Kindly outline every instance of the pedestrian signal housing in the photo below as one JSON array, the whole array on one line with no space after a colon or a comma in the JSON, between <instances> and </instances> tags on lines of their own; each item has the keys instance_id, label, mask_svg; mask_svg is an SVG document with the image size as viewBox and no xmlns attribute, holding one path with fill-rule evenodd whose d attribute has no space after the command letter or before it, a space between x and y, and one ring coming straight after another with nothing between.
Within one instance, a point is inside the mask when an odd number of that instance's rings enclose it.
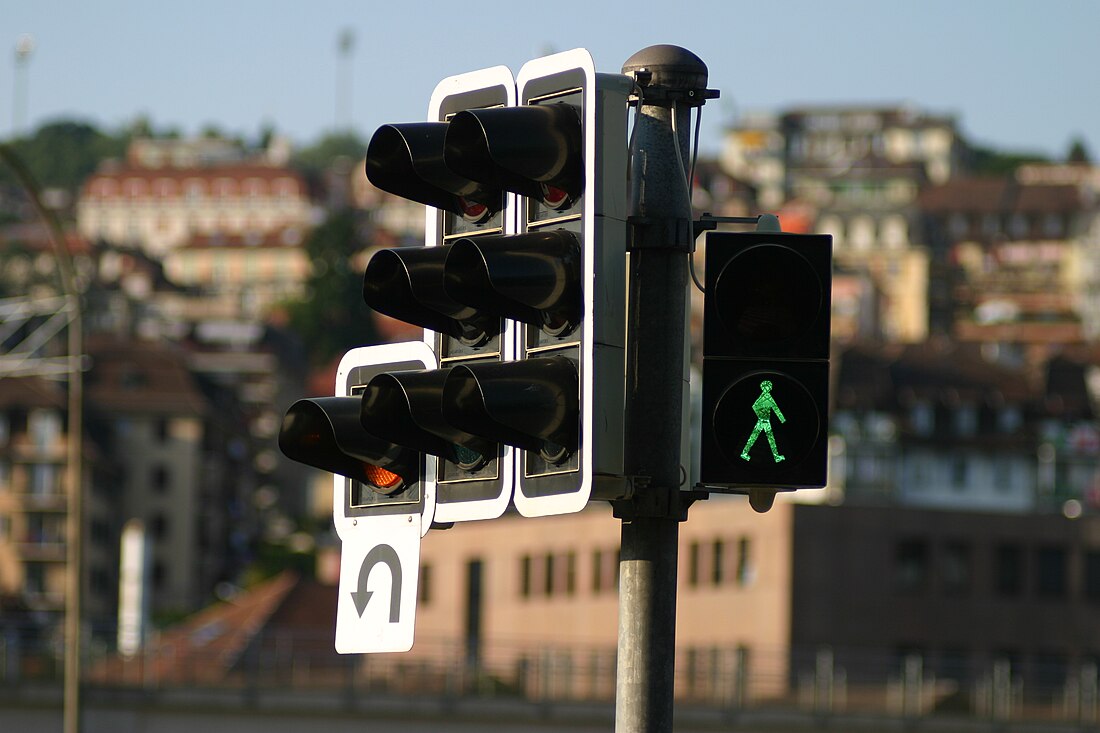
<instances>
[{"instance_id":1,"label":"pedestrian signal housing","mask_svg":"<svg viewBox=\"0 0 1100 733\"><path fill-rule=\"evenodd\" d=\"M700 482L712 490L744 491L753 488L784 490L824 487L827 473L828 404L831 285L831 236L756 231L739 233L708 233L705 245L704 347Z\"/></svg>"}]
</instances>

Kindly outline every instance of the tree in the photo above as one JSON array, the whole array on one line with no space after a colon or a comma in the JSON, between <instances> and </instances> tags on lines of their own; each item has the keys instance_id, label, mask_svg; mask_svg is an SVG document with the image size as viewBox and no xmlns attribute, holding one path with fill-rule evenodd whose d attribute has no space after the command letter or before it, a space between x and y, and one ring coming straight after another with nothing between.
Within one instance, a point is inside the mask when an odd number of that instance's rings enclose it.
<instances>
[{"instance_id":1,"label":"tree","mask_svg":"<svg viewBox=\"0 0 1100 733\"><path fill-rule=\"evenodd\" d=\"M362 273L353 268L351 258L361 247L359 220L354 210L346 209L331 213L330 217L312 232L304 244L311 263L311 272L307 280L303 297L286 305L290 328L301 338L310 363L315 366L326 364L351 348L375 343L378 339L370 311L362 298Z\"/></svg>"},{"instance_id":2,"label":"tree","mask_svg":"<svg viewBox=\"0 0 1100 733\"><path fill-rule=\"evenodd\" d=\"M1066 163L1077 164L1091 164L1091 157L1083 137L1077 136L1071 142L1066 158Z\"/></svg>"},{"instance_id":3,"label":"tree","mask_svg":"<svg viewBox=\"0 0 1100 733\"><path fill-rule=\"evenodd\" d=\"M297 169L312 178L316 178L331 166L332 162L339 157L346 157L356 161L366 156L366 144L355 132L339 132L325 135L317 142L310 146L297 151L291 159L291 166Z\"/></svg>"},{"instance_id":4,"label":"tree","mask_svg":"<svg viewBox=\"0 0 1100 733\"><path fill-rule=\"evenodd\" d=\"M87 177L94 172L104 158L124 156L129 139L129 135L112 136L102 132L87 122L72 120L58 120L44 125L37 129L32 136L13 141L10 145L23 161L40 185L46 188L55 187L75 192ZM12 173L0 169L0 181L13 183Z\"/></svg>"},{"instance_id":5,"label":"tree","mask_svg":"<svg viewBox=\"0 0 1100 733\"><path fill-rule=\"evenodd\" d=\"M1019 166L1030 163L1050 163L1049 157L1036 153L1015 151L1006 151L985 147L975 146L972 150L972 161L974 173L979 175L1000 176L1013 175Z\"/></svg>"}]
</instances>

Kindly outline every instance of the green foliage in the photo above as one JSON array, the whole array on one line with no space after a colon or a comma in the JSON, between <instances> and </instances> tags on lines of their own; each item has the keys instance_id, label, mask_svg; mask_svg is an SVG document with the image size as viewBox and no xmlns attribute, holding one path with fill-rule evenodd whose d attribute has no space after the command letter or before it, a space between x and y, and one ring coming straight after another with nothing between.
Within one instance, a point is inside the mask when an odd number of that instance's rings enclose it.
<instances>
[{"instance_id":1,"label":"green foliage","mask_svg":"<svg viewBox=\"0 0 1100 733\"><path fill-rule=\"evenodd\" d=\"M106 158L124 156L129 140L129 135L112 136L102 132L88 123L74 120L59 120L42 125L31 136L12 141L9 145L24 162L39 185L45 188L58 187L75 193L89 175L95 171L101 161ZM13 173L5 167L0 170L0 182L16 183Z\"/></svg>"},{"instance_id":2,"label":"green foliage","mask_svg":"<svg viewBox=\"0 0 1100 733\"><path fill-rule=\"evenodd\" d=\"M356 211L346 209L334 213L310 234L304 244L311 263L311 273L306 283L303 298L286 304L290 326L301 338L311 363L316 366L328 363L351 348L377 342L377 338L370 312L362 298L362 273L353 267L351 257L363 248Z\"/></svg>"},{"instance_id":3,"label":"green foliage","mask_svg":"<svg viewBox=\"0 0 1100 733\"><path fill-rule=\"evenodd\" d=\"M1075 137L1071 143L1066 158L1066 163L1077 164L1090 164L1092 159L1084 139L1081 137Z\"/></svg>"},{"instance_id":4,"label":"green foliage","mask_svg":"<svg viewBox=\"0 0 1100 733\"><path fill-rule=\"evenodd\" d=\"M301 149L295 153L290 162L291 166L309 176L315 177L330 167L335 160L341 157L348 158L357 162L365 156L366 150L366 143L355 132L338 132L328 134L312 145Z\"/></svg>"},{"instance_id":5,"label":"green foliage","mask_svg":"<svg viewBox=\"0 0 1100 733\"><path fill-rule=\"evenodd\" d=\"M1008 176L1013 175L1019 166L1031 163L1047 163L1051 161L1048 157L1038 153L1014 151L1004 151L986 147L974 146L972 150L973 155L972 162L974 171L977 175L1002 176Z\"/></svg>"},{"instance_id":6,"label":"green foliage","mask_svg":"<svg viewBox=\"0 0 1100 733\"><path fill-rule=\"evenodd\" d=\"M291 549L284 543L278 544L264 541L259 543L256 548L254 560L244 572L241 579L241 585L248 588L278 575L287 570L293 570L306 579L315 575L317 561L315 552L297 552Z\"/></svg>"}]
</instances>

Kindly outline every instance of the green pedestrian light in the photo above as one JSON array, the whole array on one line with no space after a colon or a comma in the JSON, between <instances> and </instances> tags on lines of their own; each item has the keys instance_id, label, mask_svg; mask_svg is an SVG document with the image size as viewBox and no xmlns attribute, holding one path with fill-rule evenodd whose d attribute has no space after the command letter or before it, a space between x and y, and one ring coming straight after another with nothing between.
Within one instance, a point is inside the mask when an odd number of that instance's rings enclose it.
<instances>
[{"instance_id":1,"label":"green pedestrian light","mask_svg":"<svg viewBox=\"0 0 1100 733\"><path fill-rule=\"evenodd\" d=\"M756 424L740 455L742 459L747 461L751 460L749 453L762 431L766 434L773 458L776 463L783 461L785 457L778 452L770 418L773 411L781 423L785 423L786 419L783 415L771 394L773 383L769 380L763 380L760 385L761 394L752 405L752 409L757 418Z\"/></svg>"},{"instance_id":2,"label":"green pedestrian light","mask_svg":"<svg viewBox=\"0 0 1100 733\"><path fill-rule=\"evenodd\" d=\"M740 233L711 233L707 235L704 324L703 407L700 483L711 490L741 493L758 488L785 490L825 486L827 469L827 452L831 266L831 237L824 235L804 235L756 231Z\"/></svg>"}]
</instances>

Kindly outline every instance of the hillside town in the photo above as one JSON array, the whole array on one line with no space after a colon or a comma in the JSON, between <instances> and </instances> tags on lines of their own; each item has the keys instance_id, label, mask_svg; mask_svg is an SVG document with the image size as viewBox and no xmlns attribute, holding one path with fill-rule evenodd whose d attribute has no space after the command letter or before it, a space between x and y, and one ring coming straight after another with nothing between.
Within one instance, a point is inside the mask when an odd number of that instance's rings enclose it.
<instances>
[{"instance_id":1,"label":"hillside town","mask_svg":"<svg viewBox=\"0 0 1100 733\"><path fill-rule=\"evenodd\" d=\"M1061 160L1043 160L973 145L954 116L909 105L795 107L742 116L727 128L717 156L697 162L691 200L696 216L777 214L785 231L832 234L834 255L828 487L783 495L770 512L757 514L742 497L716 496L694 505L680 535L677 696L722 705L784 699L825 706L882 688L906 711L913 704L980 713L999 706L1098 711L1100 575L1100 169L1078 145ZM360 292L363 269L374 249L423 244L424 207L373 188L364 175L365 144L308 166L278 134L252 145L218 136L183 138L148 134L129 137L121 155L101 158L81 181L29 191L11 176L0 183L0 680L34 676L38 657L57 647L64 610L70 446L78 431L83 532L82 595L89 645L89 680L195 680L221 685L257 671L247 664L299 651L319 678L360 664L330 651L337 577L331 477L285 459L275 445L284 412L299 395L330 395L340 354L354 346L419 339L420 331L365 308ZM614 692L618 531L606 501L577 514L530 521L516 515L427 534L421 556L417 642L401 675L431 688L453 684L439 669L489 670L496 683L532 696L609 698ZM149 557L148 609L132 656L156 660L139 668L121 656L120 561L126 527L140 526ZM68 352L57 305L64 300L63 261L75 272L84 338L79 355ZM74 426L61 368L75 357L83 373L83 420ZM702 293L692 292L693 361L701 361ZM35 203L59 223L60 246ZM218 652L196 665L208 643Z\"/></svg>"}]
</instances>

